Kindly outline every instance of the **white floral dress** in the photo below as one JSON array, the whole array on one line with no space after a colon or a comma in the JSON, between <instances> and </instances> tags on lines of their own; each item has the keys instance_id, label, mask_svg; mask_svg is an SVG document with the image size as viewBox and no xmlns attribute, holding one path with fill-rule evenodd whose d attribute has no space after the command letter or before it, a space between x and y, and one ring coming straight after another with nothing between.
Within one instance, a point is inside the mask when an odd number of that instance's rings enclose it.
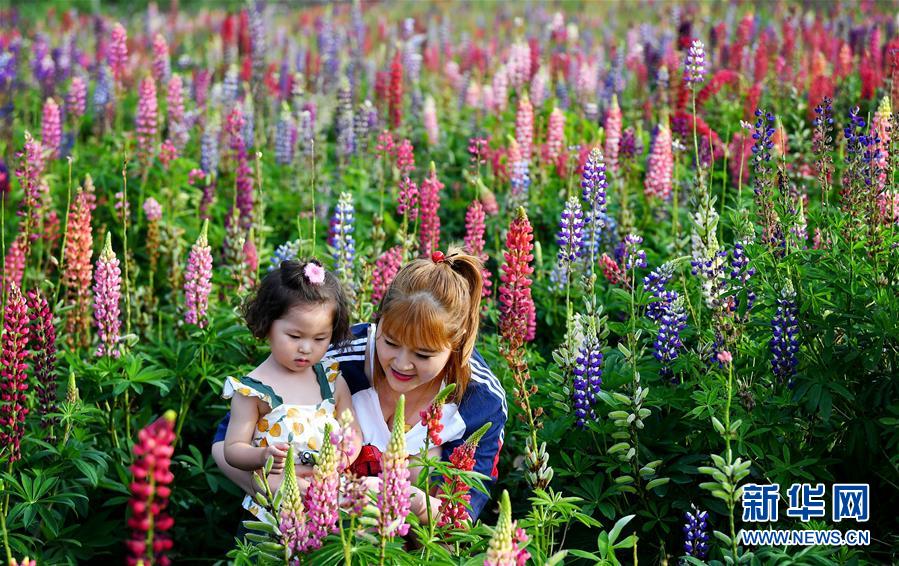
<instances>
[{"instance_id":1,"label":"white floral dress","mask_svg":"<svg viewBox=\"0 0 899 566\"><path fill-rule=\"evenodd\" d=\"M334 394L336 379L340 374L338 361L324 359L313 367L321 391L322 399L321 403L305 405L284 403L281 396L270 386L254 378L247 376L239 378L228 376L225 381L222 397L230 400L235 393L248 397L254 397L262 400L272 408L270 412L260 417L255 429L252 442L254 446L265 447L273 444L284 443L293 444L295 457L307 450L319 451L324 441L324 428L329 423L333 431L338 427ZM269 514L248 495L243 502L243 507L262 520Z\"/></svg>"}]
</instances>

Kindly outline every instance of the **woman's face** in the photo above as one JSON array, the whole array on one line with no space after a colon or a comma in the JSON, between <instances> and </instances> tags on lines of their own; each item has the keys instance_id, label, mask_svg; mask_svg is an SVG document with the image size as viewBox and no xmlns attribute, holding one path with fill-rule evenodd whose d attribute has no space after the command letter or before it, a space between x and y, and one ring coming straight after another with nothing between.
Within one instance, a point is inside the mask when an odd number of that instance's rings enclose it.
<instances>
[{"instance_id":1,"label":"woman's face","mask_svg":"<svg viewBox=\"0 0 899 566\"><path fill-rule=\"evenodd\" d=\"M304 371L322 359L327 351L331 340L335 307L332 301L318 304L303 304L292 307L280 318L273 322L269 334L269 343L274 359L287 370L293 372Z\"/></svg>"},{"instance_id":2,"label":"woman's face","mask_svg":"<svg viewBox=\"0 0 899 566\"><path fill-rule=\"evenodd\" d=\"M440 376L449 359L452 350L448 347L440 350L431 350L414 348L402 343L395 337L389 335L379 328L376 338L376 346L377 356L386 377L387 382L392 390L400 394L404 394L431 383Z\"/></svg>"}]
</instances>

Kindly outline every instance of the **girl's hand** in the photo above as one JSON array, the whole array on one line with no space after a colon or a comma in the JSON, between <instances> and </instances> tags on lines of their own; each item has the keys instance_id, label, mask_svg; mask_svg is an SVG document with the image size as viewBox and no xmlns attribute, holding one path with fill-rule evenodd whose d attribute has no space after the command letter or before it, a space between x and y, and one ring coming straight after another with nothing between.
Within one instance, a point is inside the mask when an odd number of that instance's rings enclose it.
<instances>
[{"instance_id":1,"label":"girl's hand","mask_svg":"<svg viewBox=\"0 0 899 566\"><path fill-rule=\"evenodd\" d=\"M274 457L274 462L269 474L283 474L289 445L285 443L280 443L278 444L270 445L264 448L263 457L263 466L269 457Z\"/></svg>"}]
</instances>

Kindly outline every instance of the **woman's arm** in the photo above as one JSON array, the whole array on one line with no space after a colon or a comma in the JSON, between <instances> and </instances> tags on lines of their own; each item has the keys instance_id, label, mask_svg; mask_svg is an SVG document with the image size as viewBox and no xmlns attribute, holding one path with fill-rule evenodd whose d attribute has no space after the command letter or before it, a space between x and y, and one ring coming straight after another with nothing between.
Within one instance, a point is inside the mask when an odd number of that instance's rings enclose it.
<instances>
[{"instance_id":1,"label":"woman's arm","mask_svg":"<svg viewBox=\"0 0 899 566\"><path fill-rule=\"evenodd\" d=\"M241 470L252 471L263 467L270 455L275 459L271 472L276 473L283 472L285 458L287 454L287 444L281 444L264 447L256 447L250 444L259 418L259 412L256 400L236 393L232 398L231 405L231 417L225 438L224 453L225 460L229 465Z\"/></svg>"}]
</instances>

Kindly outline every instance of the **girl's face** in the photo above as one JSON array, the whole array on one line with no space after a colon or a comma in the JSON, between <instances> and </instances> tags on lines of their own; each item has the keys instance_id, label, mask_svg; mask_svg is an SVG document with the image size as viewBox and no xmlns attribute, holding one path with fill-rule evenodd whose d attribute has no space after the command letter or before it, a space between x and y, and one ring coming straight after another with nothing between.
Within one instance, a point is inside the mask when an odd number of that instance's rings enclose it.
<instances>
[{"instance_id":1,"label":"girl's face","mask_svg":"<svg viewBox=\"0 0 899 566\"><path fill-rule=\"evenodd\" d=\"M379 327L376 342L377 356L390 388L397 393L404 394L424 385L431 383L440 376L449 359L451 352L450 348L435 350L419 349L400 343L398 339L385 333Z\"/></svg>"},{"instance_id":2,"label":"girl's face","mask_svg":"<svg viewBox=\"0 0 899 566\"><path fill-rule=\"evenodd\" d=\"M291 308L280 318L273 322L269 332L269 343L272 355L279 364L289 371L294 372L304 371L322 359L327 351L331 341L336 306L331 301L323 303L297 305Z\"/></svg>"}]
</instances>

